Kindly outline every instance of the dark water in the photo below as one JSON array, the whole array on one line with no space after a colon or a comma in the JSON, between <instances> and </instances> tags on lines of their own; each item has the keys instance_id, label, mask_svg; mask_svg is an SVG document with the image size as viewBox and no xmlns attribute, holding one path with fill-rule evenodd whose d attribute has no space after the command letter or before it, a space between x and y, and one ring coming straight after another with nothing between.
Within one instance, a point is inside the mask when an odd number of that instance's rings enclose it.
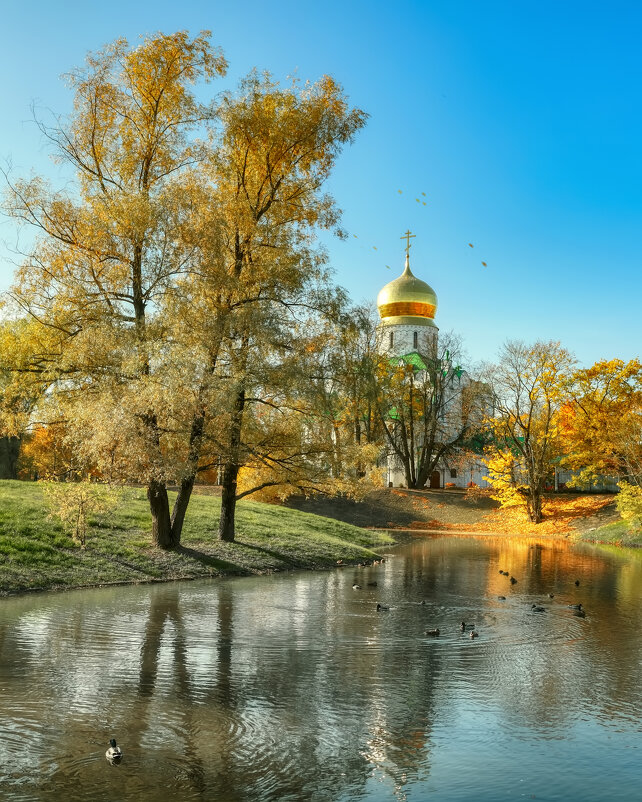
<instances>
[{"instance_id":1,"label":"dark water","mask_svg":"<svg viewBox=\"0 0 642 802\"><path fill-rule=\"evenodd\" d=\"M5 800L313 800L637 800L642 798L642 699L642 554L521 540L435 538L417 540L380 565L364 569L342 568L330 572L52 594L0 601L0 799ZM110 766L104 756L109 737L116 737L126 754L120 766ZM462 619L475 623L480 636L473 641L458 628ZM583 602L587 617L576 617L567 605ZM519 581L513 586L498 570L508 569ZM388 612L376 613L376 601L391 605ZM437 639L423 634L434 626L442 631ZM546 612L530 611L536 601Z\"/></svg>"}]
</instances>

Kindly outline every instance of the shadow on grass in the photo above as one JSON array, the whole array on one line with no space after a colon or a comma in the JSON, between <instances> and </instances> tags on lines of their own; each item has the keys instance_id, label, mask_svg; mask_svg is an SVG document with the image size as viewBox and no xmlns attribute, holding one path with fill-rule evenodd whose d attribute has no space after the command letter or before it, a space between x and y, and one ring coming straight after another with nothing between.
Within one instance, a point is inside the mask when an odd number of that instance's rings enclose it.
<instances>
[{"instance_id":1,"label":"shadow on grass","mask_svg":"<svg viewBox=\"0 0 642 802\"><path fill-rule=\"evenodd\" d=\"M196 549L181 545L175 549L175 553L188 557L210 568L213 568L222 573L248 574L247 569L237 564L217 558Z\"/></svg>"},{"instance_id":2,"label":"shadow on grass","mask_svg":"<svg viewBox=\"0 0 642 802\"><path fill-rule=\"evenodd\" d=\"M237 539L235 542L247 549L265 554L282 563L295 567L302 565L311 564L311 561L302 561L294 559L289 555L249 543Z\"/></svg>"}]
</instances>

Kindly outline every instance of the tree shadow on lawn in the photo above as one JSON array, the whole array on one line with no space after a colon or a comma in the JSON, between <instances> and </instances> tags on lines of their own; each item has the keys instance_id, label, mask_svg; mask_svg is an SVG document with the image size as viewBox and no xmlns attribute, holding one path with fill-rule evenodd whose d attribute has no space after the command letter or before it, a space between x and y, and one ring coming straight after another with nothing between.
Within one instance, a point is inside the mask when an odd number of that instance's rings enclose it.
<instances>
[{"instance_id":1,"label":"tree shadow on lawn","mask_svg":"<svg viewBox=\"0 0 642 802\"><path fill-rule=\"evenodd\" d=\"M234 542L243 547L269 556L283 565L291 567L296 567L315 564L310 560L302 560L294 558L290 555L240 540L236 539ZM265 568L271 568L271 565L265 565Z\"/></svg>"},{"instance_id":2,"label":"tree shadow on lawn","mask_svg":"<svg viewBox=\"0 0 642 802\"><path fill-rule=\"evenodd\" d=\"M180 545L175 549L175 553L181 555L188 557L210 568L213 568L222 573L231 574L249 574L248 569L240 565L218 558L206 553L190 547Z\"/></svg>"}]
</instances>

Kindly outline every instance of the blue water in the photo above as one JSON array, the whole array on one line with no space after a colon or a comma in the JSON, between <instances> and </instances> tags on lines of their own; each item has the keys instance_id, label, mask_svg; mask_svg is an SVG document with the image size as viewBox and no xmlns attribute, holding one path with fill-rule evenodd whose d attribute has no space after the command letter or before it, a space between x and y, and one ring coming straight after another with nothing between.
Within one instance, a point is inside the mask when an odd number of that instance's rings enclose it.
<instances>
[{"instance_id":1,"label":"blue water","mask_svg":"<svg viewBox=\"0 0 642 802\"><path fill-rule=\"evenodd\" d=\"M642 592L642 554L527 540L444 538L421 538L392 552L382 565L324 572L83 591L5 599L0 604L0 798L4 800L123 800L192 799L243 801L298 800L636 800L642 797L642 633L638 622ZM116 737L125 754L121 765L112 766L103 757L110 737ZM460 631L461 620L476 624L477 639ZM583 603L587 617L576 617L569 605ZM513 585L499 570L507 570L519 581ZM440 637L425 636L425 630L439 627ZM378 600L391 610L377 613Z\"/></svg>"}]
</instances>

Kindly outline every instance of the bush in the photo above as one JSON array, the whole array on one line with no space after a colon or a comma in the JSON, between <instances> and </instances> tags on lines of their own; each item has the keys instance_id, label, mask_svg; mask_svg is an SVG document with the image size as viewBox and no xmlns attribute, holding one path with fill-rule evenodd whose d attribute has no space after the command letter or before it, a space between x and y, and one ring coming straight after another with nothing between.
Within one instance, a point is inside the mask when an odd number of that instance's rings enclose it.
<instances>
[{"instance_id":1,"label":"bush","mask_svg":"<svg viewBox=\"0 0 642 802\"><path fill-rule=\"evenodd\" d=\"M629 522L634 525L638 526L642 525L642 487L622 481L618 483L619 493L616 500L616 506L622 519Z\"/></svg>"}]
</instances>

